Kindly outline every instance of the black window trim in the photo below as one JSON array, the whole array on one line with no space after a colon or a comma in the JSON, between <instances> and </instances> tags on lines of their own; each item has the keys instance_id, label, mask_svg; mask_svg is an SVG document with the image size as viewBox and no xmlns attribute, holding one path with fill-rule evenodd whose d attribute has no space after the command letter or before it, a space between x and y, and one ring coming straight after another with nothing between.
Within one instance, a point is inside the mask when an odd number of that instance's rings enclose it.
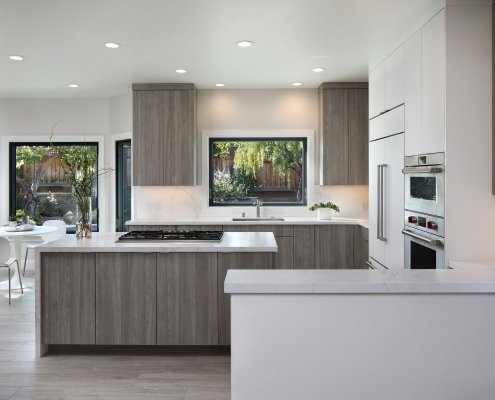
<instances>
[{"instance_id":1,"label":"black window trim","mask_svg":"<svg viewBox=\"0 0 495 400\"><path fill-rule=\"evenodd\" d=\"M50 142L39 141L31 142L21 141L23 142L9 142L9 215L14 215L16 212L15 205L16 207L16 156L15 151L16 147L25 146L49 146ZM97 150L97 169L99 169L99 158L100 150L99 146L100 142L96 141L87 142L81 141L57 141L52 143L57 146L86 145L91 146L95 146ZM96 202L97 206L96 208L98 224L96 230L93 232L98 232L100 227L99 193L99 179L97 179L96 186Z\"/></svg>"},{"instance_id":2,"label":"black window trim","mask_svg":"<svg viewBox=\"0 0 495 400\"><path fill-rule=\"evenodd\" d=\"M209 137L208 150L208 172L209 176L208 181L208 195L209 201L208 203L210 207L245 207L250 205L247 203L217 203L213 202L212 194L213 180L212 162L213 152L213 146L214 142L236 142L240 141L249 142L258 141L262 142L269 141L301 141L303 144L303 172L302 177L303 197L301 202L264 202L263 206L274 206L283 207L287 206L292 207L296 207L307 206L307 171L308 167L307 162L307 151L308 139L306 136L282 137L275 137L271 136L263 137L225 137Z\"/></svg>"}]
</instances>

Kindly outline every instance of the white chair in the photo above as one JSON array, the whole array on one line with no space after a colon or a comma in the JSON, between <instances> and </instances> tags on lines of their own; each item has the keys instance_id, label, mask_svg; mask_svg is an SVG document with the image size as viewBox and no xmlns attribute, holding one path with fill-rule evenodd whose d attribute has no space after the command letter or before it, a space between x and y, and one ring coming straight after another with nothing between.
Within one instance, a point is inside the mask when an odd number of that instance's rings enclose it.
<instances>
[{"instance_id":1,"label":"white chair","mask_svg":"<svg viewBox=\"0 0 495 400\"><path fill-rule=\"evenodd\" d=\"M9 306L11 303L11 271L10 267L14 262L17 263L17 270L19 275L19 279L21 291L22 294L23 292L22 282L20 272L19 261L15 258L11 258L11 248L10 243L5 237L0 237L0 268L8 268L9 280L8 278L9 284Z\"/></svg>"},{"instance_id":2,"label":"white chair","mask_svg":"<svg viewBox=\"0 0 495 400\"><path fill-rule=\"evenodd\" d=\"M48 233L42 236L36 235L31 236L26 244L25 258L24 262L23 271L23 277L25 274L26 266L28 254L29 249L33 249L43 244L51 242L59 239L66 235L66 223L61 220L48 220L43 223L43 226L51 226L57 228L56 232Z\"/></svg>"}]
</instances>

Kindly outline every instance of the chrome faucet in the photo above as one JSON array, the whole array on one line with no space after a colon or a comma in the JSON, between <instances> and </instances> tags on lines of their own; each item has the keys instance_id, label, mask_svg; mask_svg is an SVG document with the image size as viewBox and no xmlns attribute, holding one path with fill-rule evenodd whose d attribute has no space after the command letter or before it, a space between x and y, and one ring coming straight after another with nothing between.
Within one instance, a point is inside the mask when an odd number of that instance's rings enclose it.
<instances>
[{"instance_id":1,"label":"chrome faucet","mask_svg":"<svg viewBox=\"0 0 495 400\"><path fill-rule=\"evenodd\" d=\"M256 206L256 218L260 218L261 214L260 216L261 212L260 209L263 204L263 201L261 199L257 198L253 200L253 206Z\"/></svg>"}]
</instances>

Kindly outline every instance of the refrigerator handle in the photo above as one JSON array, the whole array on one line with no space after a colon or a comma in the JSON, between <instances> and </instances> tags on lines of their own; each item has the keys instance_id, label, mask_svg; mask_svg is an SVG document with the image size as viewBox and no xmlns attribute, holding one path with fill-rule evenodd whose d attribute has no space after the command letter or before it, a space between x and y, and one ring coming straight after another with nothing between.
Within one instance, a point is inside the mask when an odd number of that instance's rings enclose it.
<instances>
[{"instance_id":1,"label":"refrigerator handle","mask_svg":"<svg viewBox=\"0 0 495 400\"><path fill-rule=\"evenodd\" d=\"M376 176L377 180L376 185L378 190L375 192L377 193L376 210L376 237L379 241L382 239L381 235L382 211L382 167L380 164L376 166L377 170Z\"/></svg>"},{"instance_id":2,"label":"refrigerator handle","mask_svg":"<svg viewBox=\"0 0 495 400\"><path fill-rule=\"evenodd\" d=\"M385 217L386 213L385 204L385 179L386 169L388 168L388 164L382 164L381 167L381 225L381 233L380 231L381 240L386 242L387 241L387 237L385 235L385 228L384 230L385 222Z\"/></svg>"}]
</instances>

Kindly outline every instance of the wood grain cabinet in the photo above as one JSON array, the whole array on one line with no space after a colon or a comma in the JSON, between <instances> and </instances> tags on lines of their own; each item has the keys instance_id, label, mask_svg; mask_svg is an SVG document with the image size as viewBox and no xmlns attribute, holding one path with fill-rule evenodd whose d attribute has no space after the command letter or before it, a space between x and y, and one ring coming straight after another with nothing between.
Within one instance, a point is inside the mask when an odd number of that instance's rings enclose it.
<instances>
[{"instance_id":1,"label":"wood grain cabinet","mask_svg":"<svg viewBox=\"0 0 495 400\"><path fill-rule=\"evenodd\" d=\"M294 225L294 240L293 263L295 269L312 269L316 268L315 259L315 229L314 225Z\"/></svg>"},{"instance_id":2,"label":"wood grain cabinet","mask_svg":"<svg viewBox=\"0 0 495 400\"><path fill-rule=\"evenodd\" d=\"M133 185L140 186L189 186L195 184L196 101L196 87L192 84L133 84Z\"/></svg>"},{"instance_id":3,"label":"wood grain cabinet","mask_svg":"<svg viewBox=\"0 0 495 400\"><path fill-rule=\"evenodd\" d=\"M97 253L96 258L96 344L113 345L156 345L156 253Z\"/></svg>"},{"instance_id":4,"label":"wood grain cabinet","mask_svg":"<svg viewBox=\"0 0 495 400\"><path fill-rule=\"evenodd\" d=\"M368 269L367 263L368 259L368 245L369 241L368 237L368 229L361 226L356 225L354 228L354 250L355 248L354 257L354 268L359 269Z\"/></svg>"},{"instance_id":5,"label":"wood grain cabinet","mask_svg":"<svg viewBox=\"0 0 495 400\"><path fill-rule=\"evenodd\" d=\"M324 83L319 87L320 133L320 185L363 185L368 184L368 83Z\"/></svg>"},{"instance_id":6,"label":"wood grain cabinet","mask_svg":"<svg viewBox=\"0 0 495 400\"><path fill-rule=\"evenodd\" d=\"M315 264L317 269L351 269L354 265L354 225L320 225L315 227Z\"/></svg>"},{"instance_id":7,"label":"wood grain cabinet","mask_svg":"<svg viewBox=\"0 0 495 400\"><path fill-rule=\"evenodd\" d=\"M218 345L230 345L230 295L224 293L224 282L228 269L271 269L273 265L273 258L271 253L218 253L218 315L219 319L218 330Z\"/></svg>"},{"instance_id":8,"label":"wood grain cabinet","mask_svg":"<svg viewBox=\"0 0 495 400\"><path fill-rule=\"evenodd\" d=\"M95 344L95 253L41 253L41 263L40 267L41 281L40 293L41 305L41 344Z\"/></svg>"},{"instance_id":9,"label":"wood grain cabinet","mask_svg":"<svg viewBox=\"0 0 495 400\"><path fill-rule=\"evenodd\" d=\"M218 316L217 301L218 297L217 284L217 253L168 253L158 254L157 269L157 345L218 345Z\"/></svg>"}]
</instances>

